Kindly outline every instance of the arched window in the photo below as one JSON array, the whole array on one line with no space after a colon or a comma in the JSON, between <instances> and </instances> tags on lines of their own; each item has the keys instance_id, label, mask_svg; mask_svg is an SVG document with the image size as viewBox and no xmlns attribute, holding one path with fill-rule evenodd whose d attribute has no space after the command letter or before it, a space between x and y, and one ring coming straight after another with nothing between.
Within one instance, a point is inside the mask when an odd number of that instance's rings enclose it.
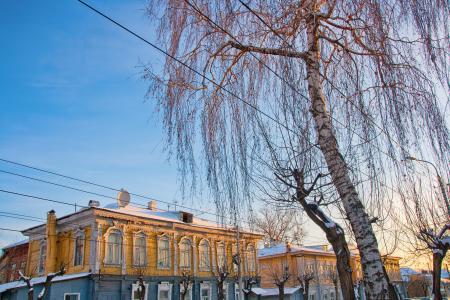
<instances>
[{"instance_id":1,"label":"arched window","mask_svg":"<svg viewBox=\"0 0 450 300\"><path fill-rule=\"evenodd\" d=\"M169 243L169 237L164 235L158 237L158 268L161 269L165 269L170 267L170 261L169 250L170 252Z\"/></svg>"},{"instance_id":2,"label":"arched window","mask_svg":"<svg viewBox=\"0 0 450 300\"><path fill-rule=\"evenodd\" d=\"M210 269L210 246L208 241L204 239L200 242L199 247L199 266L200 270L205 271L209 271Z\"/></svg>"},{"instance_id":3,"label":"arched window","mask_svg":"<svg viewBox=\"0 0 450 300\"><path fill-rule=\"evenodd\" d=\"M83 264L84 250L84 243L85 237L83 232L78 232L75 237L74 250L74 266L78 266Z\"/></svg>"},{"instance_id":4,"label":"arched window","mask_svg":"<svg viewBox=\"0 0 450 300\"><path fill-rule=\"evenodd\" d=\"M43 240L42 242L41 240L40 247L39 262L38 271L39 273L43 273L45 271L46 257L46 242Z\"/></svg>"},{"instance_id":5,"label":"arched window","mask_svg":"<svg viewBox=\"0 0 450 300\"><path fill-rule=\"evenodd\" d=\"M247 246L246 259L247 257L247 264L248 272L255 272L256 270L255 253L255 249L253 245L251 244Z\"/></svg>"},{"instance_id":6,"label":"arched window","mask_svg":"<svg viewBox=\"0 0 450 300\"><path fill-rule=\"evenodd\" d=\"M116 229L110 231L107 237L107 242L106 263L109 264L120 264L122 260L122 235L120 231Z\"/></svg>"},{"instance_id":7,"label":"arched window","mask_svg":"<svg viewBox=\"0 0 450 300\"><path fill-rule=\"evenodd\" d=\"M191 261L191 243L189 239L187 238L183 238L180 243L180 247L179 245L180 251L180 268L183 269L190 269Z\"/></svg>"},{"instance_id":8,"label":"arched window","mask_svg":"<svg viewBox=\"0 0 450 300\"><path fill-rule=\"evenodd\" d=\"M217 261L218 267L223 269L226 268L226 263L227 265L226 258L226 251L225 244L222 242L221 242L217 244Z\"/></svg>"},{"instance_id":9,"label":"arched window","mask_svg":"<svg viewBox=\"0 0 450 300\"><path fill-rule=\"evenodd\" d=\"M136 234L135 233L134 239L133 258L133 262L135 266L142 266L146 265L146 236L144 233L140 232Z\"/></svg>"}]
</instances>

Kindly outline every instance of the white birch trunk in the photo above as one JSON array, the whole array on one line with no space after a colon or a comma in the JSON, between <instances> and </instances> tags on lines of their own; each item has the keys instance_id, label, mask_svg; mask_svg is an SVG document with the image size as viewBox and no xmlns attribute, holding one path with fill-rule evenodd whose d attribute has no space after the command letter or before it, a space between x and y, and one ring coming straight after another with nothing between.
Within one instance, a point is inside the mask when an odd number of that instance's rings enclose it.
<instances>
[{"instance_id":1,"label":"white birch trunk","mask_svg":"<svg viewBox=\"0 0 450 300\"><path fill-rule=\"evenodd\" d=\"M364 275L365 288L368 299L388 299L388 280L384 275L382 262L378 247L377 241L367 214L354 185L350 178L348 166L340 152L335 134L332 129L331 118L327 111L322 82L320 74L320 49L317 29L314 23L312 16L308 24L307 36L308 48L306 62L307 70L308 90L310 98L312 112L315 122L318 139L318 143L326 161L329 170L334 184L340 197L356 238L357 245L361 256L361 262Z\"/></svg>"}]
</instances>

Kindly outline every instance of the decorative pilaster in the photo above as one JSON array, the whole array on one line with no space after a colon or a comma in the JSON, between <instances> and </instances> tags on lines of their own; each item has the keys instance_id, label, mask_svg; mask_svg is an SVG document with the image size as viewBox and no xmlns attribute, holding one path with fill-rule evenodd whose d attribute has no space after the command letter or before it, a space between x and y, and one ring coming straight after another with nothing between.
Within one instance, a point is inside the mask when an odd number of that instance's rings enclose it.
<instances>
[{"instance_id":1,"label":"decorative pilaster","mask_svg":"<svg viewBox=\"0 0 450 300\"><path fill-rule=\"evenodd\" d=\"M241 270L242 274L246 274L248 269L247 260L246 243L245 239L241 239L241 244L240 244L242 248L241 249L241 253L240 257L241 261Z\"/></svg>"},{"instance_id":2,"label":"decorative pilaster","mask_svg":"<svg viewBox=\"0 0 450 300\"><path fill-rule=\"evenodd\" d=\"M128 226L124 225L123 227L122 234L123 232L122 241L122 261L121 259L122 267L122 275L126 275L126 269L127 247L126 247L128 243L127 242L128 230Z\"/></svg>"},{"instance_id":3,"label":"decorative pilaster","mask_svg":"<svg viewBox=\"0 0 450 300\"><path fill-rule=\"evenodd\" d=\"M193 273L195 277L197 274L198 265L197 260L197 237L195 236L193 236L192 240L193 244L192 242L193 261Z\"/></svg>"},{"instance_id":4,"label":"decorative pilaster","mask_svg":"<svg viewBox=\"0 0 450 300\"><path fill-rule=\"evenodd\" d=\"M214 271L216 268L216 241L213 239L211 239L211 243L210 248L212 256L211 254L212 263L211 266L211 271Z\"/></svg>"},{"instance_id":5,"label":"decorative pilaster","mask_svg":"<svg viewBox=\"0 0 450 300\"><path fill-rule=\"evenodd\" d=\"M94 227L96 228L95 233L96 231L96 238L95 257L95 265L94 272L95 274L99 274L100 273L100 269L102 252L102 245L103 247L102 238L103 233L102 228L102 224L94 223Z\"/></svg>"},{"instance_id":6,"label":"decorative pilaster","mask_svg":"<svg viewBox=\"0 0 450 300\"><path fill-rule=\"evenodd\" d=\"M175 233L173 235L173 249L174 247L173 254L174 252L173 259L173 275L177 275L178 267L178 245L177 241L178 235L179 234Z\"/></svg>"},{"instance_id":7,"label":"decorative pilaster","mask_svg":"<svg viewBox=\"0 0 450 300\"><path fill-rule=\"evenodd\" d=\"M96 258L97 246L98 230L96 222L95 222L91 224L91 233L89 241L90 245L89 262L89 269L95 272L95 262Z\"/></svg>"}]
</instances>

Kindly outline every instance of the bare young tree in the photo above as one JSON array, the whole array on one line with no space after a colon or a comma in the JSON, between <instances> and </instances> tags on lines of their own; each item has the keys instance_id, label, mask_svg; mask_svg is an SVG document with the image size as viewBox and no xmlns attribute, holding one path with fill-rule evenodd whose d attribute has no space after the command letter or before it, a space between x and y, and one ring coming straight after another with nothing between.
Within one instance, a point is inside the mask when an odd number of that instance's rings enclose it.
<instances>
[{"instance_id":1,"label":"bare young tree","mask_svg":"<svg viewBox=\"0 0 450 300\"><path fill-rule=\"evenodd\" d=\"M274 243L278 244L283 243L301 244L305 235L304 224L302 217L299 212L291 208L277 208L273 206L265 206L253 220L255 229L264 234L264 241L265 245L270 245Z\"/></svg>"},{"instance_id":2,"label":"bare young tree","mask_svg":"<svg viewBox=\"0 0 450 300\"><path fill-rule=\"evenodd\" d=\"M54 273L51 273L47 274L43 287L37 298L38 300L42 300L45 299L46 295L47 295L53 280L55 277L64 275L66 271L64 266L61 266L59 271ZM31 277L23 275L24 274L20 271L19 270L20 279L18 280L25 282L27 286L28 290L28 300L33 300L34 298L34 287L31 281L32 279Z\"/></svg>"},{"instance_id":3,"label":"bare young tree","mask_svg":"<svg viewBox=\"0 0 450 300\"><path fill-rule=\"evenodd\" d=\"M216 271L212 270L212 275L215 277L217 285L217 290L218 300L223 300L225 299L224 290L224 284L226 281L229 275L228 267L224 266L225 267L218 267Z\"/></svg>"},{"instance_id":4,"label":"bare young tree","mask_svg":"<svg viewBox=\"0 0 450 300\"><path fill-rule=\"evenodd\" d=\"M273 172L268 166L280 166L293 170L297 167L285 164L303 153L316 171L329 174L338 200L337 206L349 223L360 251L366 292L370 299L389 298L389 280L385 275L372 222L373 216L383 221L388 217L391 198L388 183L397 185L395 172L403 168L398 162L412 150L429 149L436 161L446 162L450 152L448 128L440 106L439 88L448 94L449 33L448 18L449 7L447 1L435 0L426 2L397 0L383 1L353 0L256 1L244 2L240 0L227 1L177 0L168 1L152 0L148 8L154 20L160 20L158 32L169 54L161 76L146 68L146 76L151 79L150 94L157 98L162 111L169 144L174 146L182 175L194 185L198 179L197 131L202 142L201 162L210 190L214 192L218 209L239 211L238 207L249 203L255 187L265 186L254 173L267 175ZM266 140L275 148L279 160L270 165L270 157ZM315 175L309 174L307 180L314 180Z\"/></svg>"},{"instance_id":5,"label":"bare young tree","mask_svg":"<svg viewBox=\"0 0 450 300\"><path fill-rule=\"evenodd\" d=\"M315 277L314 272L311 270L307 270L303 269L300 274L297 275L297 280L302 290L303 295L303 299L309 299L309 291L310 283Z\"/></svg>"},{"instance_id":6,"label":"bare young tree","mask_svg":"<svg viewBox=\"0 0 450 300\"><path fill-rule=\"evenodd\" d=\"M275 286L278 288L278 299L283 300L285 295L285 288L286 284L293 274L289 267L288 262L281 259L282 260L272 260L265 263L261 266L261 272L264 273L266 278L270 278Z\"/></svg>"},{"instance_id":7,"label":"bare young tree","mask_svg":"<svg viewBox=\"0 0 450 300\"><path fill-rule=\"evenodd\" d=\"M137 295L139 299L140 300L145 300L146 290L145 282L144 281L145 271L145 267L138 267L136 270L136 272L138 276L137 285L138 283ZM134 298L134 295L133 296Z\"/></svg>"},{"instance_id":8,"label":"bare young tree","mask_svg":"<svg viewBox=\"0 0 450 300\"><path fill-rule=\"evenodd\" d=\"M248 300L253 287L254 286L257 284L257 279L255 276L251 276L249 277L245 277L243 280L243 285L244 300Z\"/></svg>"},{"instance_id":9,"label":"bare young tree","mask_svg":"<svg viewBox=\"0 0 450 300\"><path fill-rule=\"evenodd\" d=\"M194 281L192 276L190 272L183 271L181 279L180 284L182 288L180 291L180 300L185 300L185 297L189 290L189 288L193 283Z\"/></svg>"}]
</instances>

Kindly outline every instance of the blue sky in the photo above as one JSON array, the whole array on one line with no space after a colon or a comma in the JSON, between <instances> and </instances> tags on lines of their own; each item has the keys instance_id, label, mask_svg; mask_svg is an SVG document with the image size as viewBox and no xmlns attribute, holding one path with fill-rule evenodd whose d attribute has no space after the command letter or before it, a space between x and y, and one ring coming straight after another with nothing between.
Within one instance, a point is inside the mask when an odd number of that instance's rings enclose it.
<instances>
[{"instance_id":1,"label":"blue sky","mask_svg":"<svg viewBox=\"0 0 450 300\"><path fill-rule=\"evenodd\" d=\"M153 67L161 66L164 58L147 45L89 10L77 1L7 1L0 1L0 32L2 39L0 73L0 158L21 162L80 178L146 195L154 198L207 210L213 210L213 205L205 200L193 199L182 200L175 162L169 162L163 148L164 139L161 121L155 112L153 100L145 98L147 83L140 78L139 66L141 62L151 63ZM35 182L5 174L1 170L18 173L105 194L114 197L115 193L0 162L0 189L7 190L85 205L92 199L100 200L103 205L114 201ZM150 40L155 41L154 29L145 15L145 1L90 0L89 3ZM54 208L59 216L72 212L74 208L6 194L0 192L0 210L45 218L46 212ZM33 222L12 219L0 216L0 227L22 229L38 224ZM19 233L0 231L0 247L23 238ZM142 199L131 199L137 202L146 202ZM167 205L159 206L167 210Z\"/></svg>"},{"instance_id":2,"label":"blue sky","mask_svg":"<svg viewBox=\"0 0 450 300\"><path fill-rule=\"evenodd\" d=\"M168 201L180 200L175 162L167 162L167 156L163 149L163 132L151 99L145 99L147 83L140 79L138 65L142 62L150 62L156 67L162 63L162 57L148 46L96 15L76 1L0 1L0 9L2 46L0 50L2 61L0 68L0 157L29 164L119 188L123 187L133 192ZM113 201L22 179L0 172L0 189L8 190L86 205L89 199L95 198L105 204ZM152 28L145 15L145 1L92 1L91 4L129 26L151 40L155 39ZM0 193L0 211L9 211L44 218L47 211L54 208L59 216L71 212L74 208ZM113 192L94 188L0 162L0 169L45 179L115 196ZM0 217L1 227L22 229L37 223ZM0 246L21 239L20 234L0 231ZM208 208L208 202L195 203L197 208ZM192 200L185 200L184 204L193 205Z\"/></svg>"}]
</instances>

